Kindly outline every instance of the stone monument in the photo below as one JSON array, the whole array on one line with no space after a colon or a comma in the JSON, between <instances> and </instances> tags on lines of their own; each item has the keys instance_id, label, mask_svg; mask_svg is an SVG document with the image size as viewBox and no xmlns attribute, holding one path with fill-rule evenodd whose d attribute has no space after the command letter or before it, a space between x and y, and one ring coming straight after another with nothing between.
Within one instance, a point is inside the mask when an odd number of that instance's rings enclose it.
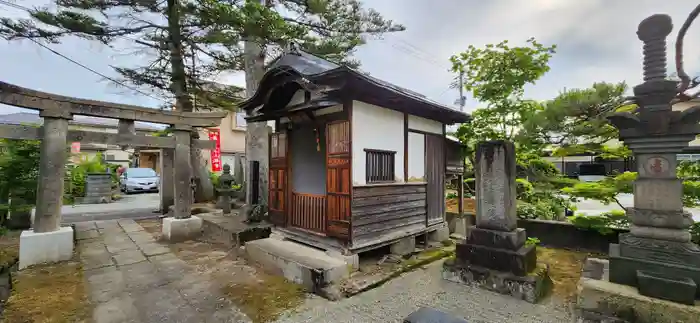
<instances>
[{"instance_id":1,"label":"stone monument","mask_svg":"<svg viewBox=\"0 0 700 323\"><path fill-rule=\"evenodd\" d=\"M693 222L691 214L683 210L683 183L676 176L677 154L682 152L700 131L700 105L681 112L672 110L672 103L682 89L678 81L666 80L666 38L672 30L672 19L666 15L653 15L640 22L637 33L639 39L644 42L644 82L634 88L634 101L639 107L635 113L617 113L609 117L609 121L619 130L621 139L634 152L638 167L638 178L634 184L634 206L626 209L631 224L629 233L619 235L619 244L610 245L609 262L591 259L587 265L602 264L596 274L584 274L579 287L578 309L581 317L590 322L598 322L611 317L638 322L697 322L700 318L700 310L694 305L700 294L697 286L700 282L700 248L692 242L689 228Z\"/></svg>"},{"instance_id":2,"label":"stone monument","mask_svg":"<svg viewBox=\"0 0 700 323\"><path fill-rule=\"evenodd\" d=\"M446 261L443 270L443 277L448 280L467 284L510 295L534 303L544 296L551 285L547 267L537 265L536 246L526 244L526 230L517 227L516 202L516 173L515 146L509 141L491 141L478 144L476 155L476 225L468 227L466 240L462 243L457 244L456 258Z\"/></svg>"},{"instance_id":3,"label":"stone monument","mask_svg":"<svg viewBox=\"0 0 700 323\"><path fill-rule=\"evenodd\" d=\"M232 189L232 185L234 182L234 178L231 174L230 167L228 164L223 164L223 174L219 178L219 188L217 188L218 195L217 208L223 209L223 214L231 214L231 206L232 200L231 198L235 191Z\"/></svg>"}]
</instances>

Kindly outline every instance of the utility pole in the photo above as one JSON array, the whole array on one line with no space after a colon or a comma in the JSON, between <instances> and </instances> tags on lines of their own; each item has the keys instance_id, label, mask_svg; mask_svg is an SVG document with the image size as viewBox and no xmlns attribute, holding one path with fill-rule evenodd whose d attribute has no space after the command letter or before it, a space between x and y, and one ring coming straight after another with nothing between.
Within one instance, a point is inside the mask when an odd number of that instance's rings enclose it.
<instances>
[{"instance_id":1,"label":"utility pole","mask_svg":"<svg viewBox=\"0 0 700 323\"><path fill-rule=\"evenodd\" d=\"M462 67L460 67L459 82L459 102L460 112L464 112L465 100L463 93L464 89L464 86L463 82L464 72Z\"/></svg>"}]
</instances>

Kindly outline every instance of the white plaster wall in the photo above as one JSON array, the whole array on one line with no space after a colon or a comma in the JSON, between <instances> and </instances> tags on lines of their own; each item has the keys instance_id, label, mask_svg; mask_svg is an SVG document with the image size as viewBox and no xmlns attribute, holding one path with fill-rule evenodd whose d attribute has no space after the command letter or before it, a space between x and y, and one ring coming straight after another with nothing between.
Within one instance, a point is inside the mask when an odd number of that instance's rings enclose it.
<instances>
[{"instance_id":1,"label":"white plaster wall","mask_svg":"<svg viewBox=\"0 0 700 323\"><path fill-rule=\"evenodd\" d=\"M416 116L408 115L408 121L409 129L422 131L425 132L438 134L442 135L442 123L432 120Z\"/></svg>"},{"instance_id":2,"label":"white plaster wall","mask_svg":"<svg viewBox=\"0 0 700 323\"><path fill-rule=\"evenodd\" d=\"M408 132L408 182L425 182L425 135L420 133Z\"/></svg>"},{"instance_id":3,"label":"white plaster wall","mask_svg":"<svg viewBox=\"0 0 700 323\"><path fill-rule=\"evenodd\" d=\"M403 113L358 101L353 101L352 120L352 173L353 185L366 185L365 174L366 153L363 149L378 149L383 150L396 151L395 158L395 178L397 182L403 182L404 164L403 166L404 154L404 126Z\"/></svg>"}]
</instances>

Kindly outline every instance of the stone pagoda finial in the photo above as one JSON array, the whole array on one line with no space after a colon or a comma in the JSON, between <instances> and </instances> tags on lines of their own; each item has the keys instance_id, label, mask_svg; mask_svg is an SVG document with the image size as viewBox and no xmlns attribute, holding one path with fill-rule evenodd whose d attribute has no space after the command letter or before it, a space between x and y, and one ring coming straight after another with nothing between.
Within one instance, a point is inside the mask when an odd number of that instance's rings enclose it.
<instances>
[{"instance_id":1,"label":"stone pagoda finial","mask_svg":"<svg viewBox=\"0 0 700 323\"><path fill-rule=\"evenodd\" d=\"M666 72L666 38L671 32L673 28L672 20L670 16L662 14L656 14L645 19L639 24L637 32L638 38L644 43L643 50L644 63L643 67L644 75L644 81L650 81L665 80L667 75Z\"/></svg>"}]
</instances>

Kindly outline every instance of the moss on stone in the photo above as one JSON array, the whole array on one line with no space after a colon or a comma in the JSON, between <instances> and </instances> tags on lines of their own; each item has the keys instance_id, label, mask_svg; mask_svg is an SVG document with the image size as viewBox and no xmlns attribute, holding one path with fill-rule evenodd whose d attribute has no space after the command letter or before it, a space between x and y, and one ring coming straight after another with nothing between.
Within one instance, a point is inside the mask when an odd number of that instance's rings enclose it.
<instances>
[{"instance_id":1,"label":"moss on stone","mask_svg":"<svg viewBox=\"0 0 700 323\"><path fill-rule=\"evenodd\" d=\"M10 231L1 236L0 237L0 272L7 270L14 265L18 261L19 253L19 237L22 231Z\"/></svg>"},{"instance_id":2,"label":"moss on stone","mask_svg":"<svg viewBox=\"0 0 700 323\"><path fill-rule=\"evenodd\" d=\"M264 274L259 274L261 279L258 281L243 283L234 283L228 284L223 287L224 294L238 306L250 318L253 323L260 323L271 322L277 319L282 313L295 308L302 304L306 297L306 292L302 286L288 281L284 277Z\"/></svg>"}]
</instances>

